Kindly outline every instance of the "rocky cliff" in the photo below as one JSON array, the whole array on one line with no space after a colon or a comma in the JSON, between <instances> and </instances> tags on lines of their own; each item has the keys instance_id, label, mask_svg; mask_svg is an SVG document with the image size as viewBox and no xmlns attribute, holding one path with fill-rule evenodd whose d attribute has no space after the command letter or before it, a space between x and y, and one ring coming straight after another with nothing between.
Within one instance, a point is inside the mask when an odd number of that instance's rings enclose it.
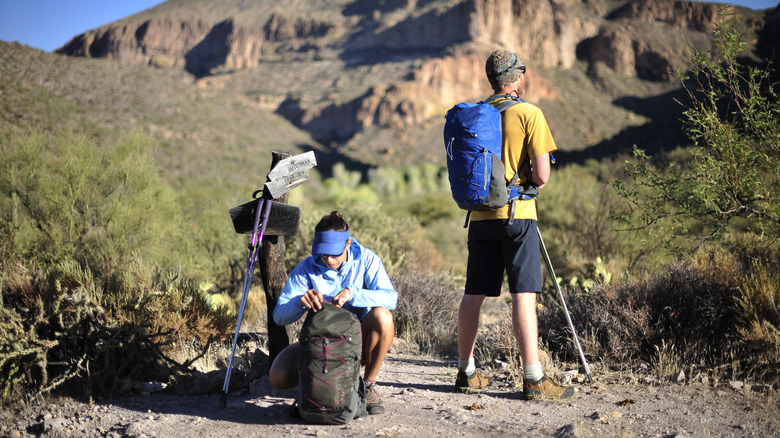
<instances>
[{"instance_id":1,"label":"rocky cliff","mask_svg":"<svg viewBox=\"0 0 780 438\"><path fill-rule=\"evenodd\" d=\"M595 71L603 65L620 77L668 83L673 68L684 68L691 45L706 48L720 13L716 5L698 2L651 0L640 2L587 0L334 0L328 2L291 0L282 5L275 0L225 1L219 6L205 0L171 0L154 8L78 36L57 51L66 55L111 58L123 63L148 65L163 68L185 69L206 87L254 83L255 97L290 119L323 144L349 142L355 134L372 127L402 131L439 117L457 101L479 98L489 92L484 76L484 60L488 51L501 46L515 51L528 63L528 100L557 99L556 87L548 81L549 73L584 65ZM762 28L762 14L756 13L749 17L753 30ZM751 14L748 10L738 10L738 14Z\"/></svg>"}]
</instances>

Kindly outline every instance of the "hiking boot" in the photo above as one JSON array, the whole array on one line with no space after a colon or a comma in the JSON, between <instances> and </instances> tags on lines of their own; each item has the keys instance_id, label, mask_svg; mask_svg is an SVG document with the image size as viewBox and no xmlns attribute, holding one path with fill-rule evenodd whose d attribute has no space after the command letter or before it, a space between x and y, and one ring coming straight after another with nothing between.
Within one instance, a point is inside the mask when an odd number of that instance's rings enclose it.
<instances>
[{"instance_id":1,"label":"hiking boot","mask_svg":"<svg viewBox=\"0 0 780 438\"><path fill-rule=\"evenodd\" d=\"M384 406L379 396L374 384L366 387L366 410L369 415L374 415L383 414L385 410Z\"/></svg>"},{"instance_id":2,"label":"hiking boot","mask_svg":"<svg viewBox=\"0 0 780 438\"><path fill-rule=\"evenodd\" d=\"M533 383L525 379L523 381L524 386L523 393L526 399L559 400L570 398L574 395L574 388L557 385L545 375L540 381Z\"/></svg>"},{"instance_id":3,"label":"hiking boot","mask_svg":"<svg viewBox=\"0 0 780 438\"><path fill-rule=\"evenodd\" d=\"M489 378L485 376L476 370L468 377L464 371L459 370L456 379L455 386L457 390L464 391L469 391L480 390L488 386L492 383Z\"/></svg>"}]
</instances>

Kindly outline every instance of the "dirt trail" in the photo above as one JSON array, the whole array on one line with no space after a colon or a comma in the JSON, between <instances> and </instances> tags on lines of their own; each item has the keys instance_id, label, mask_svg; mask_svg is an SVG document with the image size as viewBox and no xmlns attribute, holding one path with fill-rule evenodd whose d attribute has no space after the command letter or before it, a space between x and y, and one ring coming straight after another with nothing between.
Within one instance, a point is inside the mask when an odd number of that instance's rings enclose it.
<instances>
[{"instance_id":1,"label":"dirt trail","mask_svg":"<svg viewBox=\"0 0 780 438\"><path fill-rule=\"evenodd\" d=\"M395 354L388 358L380 375L380 393L386 406L387 414L356 420L346 426L310 425L290 416L293 391L274 391L265 378L255 381L249 391L230 395L226 408L220 408L220 394L178 396L161 392L148 395L97 400L92 404L71 400L62 400L19 413L11 423L1 426L0 437L44 436L49 437L278 437L336 436L353 437L483 437L516 436L545 437L775 437L780 435L780 405L777 392L763 393L736 385L715 386L703 384L639 383L637 378L627 379L594 373L594 384L575 384L577 394L572 402L524 401L508 382L507 375L495 370L486 371L495 379L495 384L478 394L465 394L454 391L455 367L446 359Z\"/></svg>"}]
</instances>

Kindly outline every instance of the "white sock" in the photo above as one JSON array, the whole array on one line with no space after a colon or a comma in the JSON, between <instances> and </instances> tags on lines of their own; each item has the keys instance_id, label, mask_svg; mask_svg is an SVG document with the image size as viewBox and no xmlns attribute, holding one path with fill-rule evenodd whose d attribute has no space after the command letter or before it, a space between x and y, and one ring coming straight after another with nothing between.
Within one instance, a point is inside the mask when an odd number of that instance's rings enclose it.
<instances>
[{"instance_id":1,"label":"white sock","mask_svg":"<svg viewBox=\"0 0 780 438\"><path fill-rule=\"evenodd\" d=\"M459 370L463 371L467 376L472 374L474 373L476 369L474 360L473 356L467 360L460 360L459 358Z\"/></svg>"},{"instance_id":2,"label":"white sock","mask_svg":"<svg viewBox=\"0 0 780 438\"><path fill-rule=\"evenodd\" d=\"M541 380L544 376L543 370L540 362L527 366L523 365L523 370L526 380L533 382L537 382Z\"/></svg>"}]
</instances>

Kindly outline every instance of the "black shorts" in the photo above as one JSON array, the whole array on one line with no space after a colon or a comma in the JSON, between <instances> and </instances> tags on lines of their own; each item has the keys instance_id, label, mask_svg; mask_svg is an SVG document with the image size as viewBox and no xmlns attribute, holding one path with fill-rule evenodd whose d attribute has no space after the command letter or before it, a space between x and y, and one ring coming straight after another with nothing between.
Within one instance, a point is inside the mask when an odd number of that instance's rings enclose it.
<instances>
[{"instance_id":1,"label":"black shorts","mask_svg":"<svg viewBox=\"0 0 780 438\"><path fill-rule=\"evenodd\" d=\"M541 292L541 267L537 221L529 219L515 219L511 226L506 219L470 221L468 236L468 258L465 294L474 295L485 295L495 297L500 295L504 272L507 272L510 293L533 292Z\"/></svg>"}]
</instances>

